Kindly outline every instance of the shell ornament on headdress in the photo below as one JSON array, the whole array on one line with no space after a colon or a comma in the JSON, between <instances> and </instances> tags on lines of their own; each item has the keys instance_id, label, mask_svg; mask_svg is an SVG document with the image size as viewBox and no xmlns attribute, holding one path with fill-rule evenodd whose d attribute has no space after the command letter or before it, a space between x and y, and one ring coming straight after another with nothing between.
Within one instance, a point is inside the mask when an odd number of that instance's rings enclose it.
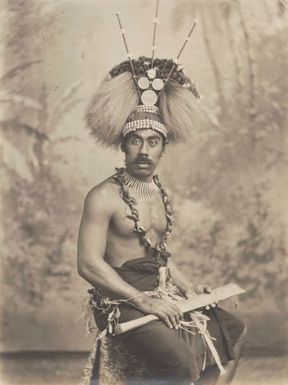
<instances>
[{"instance_id":1,"label":"shell ornament on headdress","mask_svg":"<svg viewBox=\"0 0 288 385\"><path fill-rule=\"evenodd\" d=\"M178 142L185 141L191 136L197 125L197 114L199 95L195 86L184 73L182 67L179 63L179 59L196 25L195 21L191 29L175 59L161 59L155 58L155 47L157 27L159 23L158 11L159 7L159 0L157 0L155 12L151 58L142 56L134 60L128 48L126 35L121 22L119 13L116 14L128 59L113 68L108 75L100 85L90 104L86 113L87 124L92 133L100 143L106 146L118 146L126 135L135 130L151 128L161 133L166 141Z\"/></svg>"}]
</instances>

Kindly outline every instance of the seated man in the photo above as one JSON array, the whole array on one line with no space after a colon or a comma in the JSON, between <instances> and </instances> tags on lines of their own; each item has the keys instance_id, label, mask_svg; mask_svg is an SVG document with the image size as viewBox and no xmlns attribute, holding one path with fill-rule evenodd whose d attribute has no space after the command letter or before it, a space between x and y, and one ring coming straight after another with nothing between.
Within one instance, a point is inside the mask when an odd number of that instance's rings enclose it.
<instances>
[{"instance_id":1,"label":"seated man","mask_svg":"<svg viewBox=\"0 0 288 385\"><path fill-rule=\"evenodd\" d=\"M231 380L243 343L245 328L242 322L218 307L202 310L201 315L207 322L207 329L212 338L217 354L216 358L208 348L189 315L183 315L177 304L177 298L188 298L210 290L207 286L195 285L188 281L173 263L167 248L167 241L173 226L172 209L166 191L154 173L167 143L176 139L186 140L191 126L190 117L194 112L187 97L192 98L191 89L168 79L164 72L161 76L167 80L159 94L150 89L148 94L141 90L141 80L146 73L148 83L156 79L157 70L163 63L159 60L154 62L156 67L151 72L149 58L144 63L135 61L133 72L137 74L139 90L135 86L135 79L129 71L129 66L121 64L110 72L111 77L102 84L87 113L87 120L92 132L100 142L110 146L120 144L125 157L125 168L116 169L116 173L92 189L86 196L78 240L78 273L96 289L92 293L95 319L99 329L112 334L115 324L141 317L146 314L156 314L158 320L113 338L116 343L121 342L137 355L139 359L147 364L145 383L158 384L214 384L218 377L217 357L224 365L229 362L230 368L220 380L225 384ZM182 81L182 70L175 70L178 78ZM143 66L138 71L136 67L138 62ZM96 369L92 375L97 379Z\"/></svg>"}]
</instances>

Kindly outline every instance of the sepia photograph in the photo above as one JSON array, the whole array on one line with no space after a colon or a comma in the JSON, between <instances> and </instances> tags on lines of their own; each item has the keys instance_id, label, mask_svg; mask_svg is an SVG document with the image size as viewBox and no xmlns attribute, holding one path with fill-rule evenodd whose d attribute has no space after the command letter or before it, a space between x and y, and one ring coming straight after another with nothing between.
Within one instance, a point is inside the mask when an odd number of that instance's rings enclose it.
<instances>
[{"instance_id":1,"label":"sepia photograph","mask_svg":"<svg viewBox=\"0 0 288 385\"><path fill-rule=\"evenodd\" d=\"M288 0L3 0L0 5L0 274L0 385L288 385L288 262L288 134Z\"/></svg>"}]
</instances>

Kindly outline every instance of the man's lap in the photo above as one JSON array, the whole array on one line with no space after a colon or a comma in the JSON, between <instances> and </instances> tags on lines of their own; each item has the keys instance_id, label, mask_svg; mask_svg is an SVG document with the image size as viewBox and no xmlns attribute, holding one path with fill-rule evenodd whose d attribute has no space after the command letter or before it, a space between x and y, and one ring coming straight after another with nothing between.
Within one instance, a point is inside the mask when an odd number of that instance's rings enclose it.
<instances>
[{"instance_id":1,"label":"man's lap","mask_svg":"<svg viewBox=\"0 0 288 385\"><path fill-rule=\"evenodd\" d=\"M130 331L118 336L113 337L115 342L120 341L125 344L130 351L135 354L142 360L147 362L149 367L157 368L161 372L165 371L179 375L189 377L194 380L198 379L202 369L205 354L207 365L214 365L213 357L209 354L209 350L205 345L201 336L196 329L192 329L195 335L181 329L170 329L160 320L155 320L143 326ZM211 319L208 322L208 328L212 337L216 337L215 344L223 363L234 358L231 350L241 333L243 328L241 322L229 313L221 309L210 311L204 311L207 316ZM144 315L140 310L128 305L120 305L120 311L121 313L119 322L126 322L140 317ZM105 316L99 316L96 311L95 317L97 324L100 329L104 329L106 325Z\"/></svg>"}]
</instances>

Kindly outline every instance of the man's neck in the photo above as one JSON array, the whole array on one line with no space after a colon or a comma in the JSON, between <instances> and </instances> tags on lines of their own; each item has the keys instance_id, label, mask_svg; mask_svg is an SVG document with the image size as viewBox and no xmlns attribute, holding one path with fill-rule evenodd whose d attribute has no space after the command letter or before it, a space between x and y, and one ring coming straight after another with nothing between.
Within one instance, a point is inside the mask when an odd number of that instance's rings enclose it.
<instances>
[{"instance_id":1,"label":"man's neck","mask_svg":"<svg viewBox=\"0 0 288 385\"><path fill-rule=\"evenodd\" d=\"M127 174L133 178L134 178L146 183L151 183L153 180L153 174L146 176L133 175L130 171L126 169Z\"/></svg>"},{"instance_id":2,"label":"man's neck","mask_svg":"<svg viewBox=\"0 0 288 385\"><path fill-rule=\"evenodd\" d=\"M118 172L121 178L124 185L126 185L129 190L132 194L134 196L136 196L140 198L151 198L159 195L161 192L152 175L150 181L144 181L128 173L127 169L121 168L123 169L118 169L117 173ZM146 177L145 180L147 180Z\"/></svg>"}]
</instances>

